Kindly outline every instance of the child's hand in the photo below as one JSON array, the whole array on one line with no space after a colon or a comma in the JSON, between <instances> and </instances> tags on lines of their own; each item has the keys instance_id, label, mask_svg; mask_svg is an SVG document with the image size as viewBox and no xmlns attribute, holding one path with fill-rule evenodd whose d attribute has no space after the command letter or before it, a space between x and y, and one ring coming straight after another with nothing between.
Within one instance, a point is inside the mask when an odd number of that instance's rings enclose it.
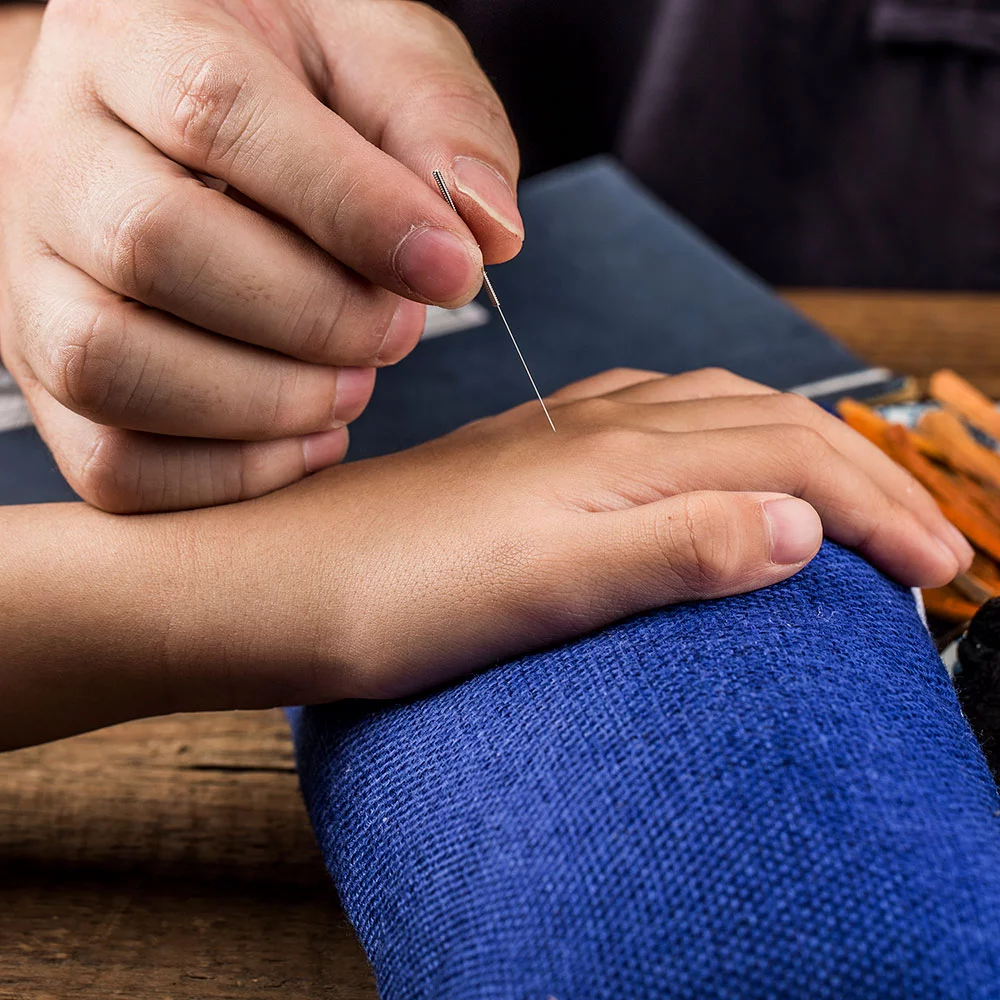
<instances>
[{"instance_id":1,"label":"child's hand","mask_svg":"<svg viewBox=\"0 0 1000 1000\"><path fill-rule=\"evenodd\" d=\"M0 649L0 750L142 715L187 710L255 707L410 693L541 645L564 640L644 609L760 588L789 577L815 555L824 530L907 584L941 585L970 563L971 552L918 484L844 424L805 401L714 370L668 378L619 370L568 387L551 398L558 434L553 435L535 402L407 452L333 469L266 498L208 510L122 519L78 504L0 509Z\"/></svg>"},{"instance_id":2,"label":"child's hand","mask_svg":"<svg viewBox=\"0 0 1000 1000\"><path fill-rule=\"evenodd\" d=\"M970 563L971 551L920 485L842 423L803 398L777 393L722 371L703 371L672 378L619 370L571 386L552 396L554 436L535 402L475 424L415 450L334 470L257 503L220 513L246 541L228 569L250 634L258 635L249 658L265 667L277 698L284 678L301 677L295 694L304 701L406 694L525 650L571 637L633 613L681 601L719 597L764 587L795 574L819 550L822 534L858 550L883 570L907 585L941 585ZM245 669L247 649L241 640L235 657L220 640L216 653L230 676Z\"/></svg>"}]
</instances>

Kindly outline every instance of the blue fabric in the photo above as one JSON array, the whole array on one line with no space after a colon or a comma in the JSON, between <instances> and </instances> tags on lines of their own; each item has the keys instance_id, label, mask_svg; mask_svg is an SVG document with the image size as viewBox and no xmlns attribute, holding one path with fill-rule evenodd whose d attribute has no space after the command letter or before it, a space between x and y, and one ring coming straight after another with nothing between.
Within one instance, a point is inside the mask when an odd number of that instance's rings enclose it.
<instances>
[{"instance_id":1,"label":"blue fabric","mask_svg":"<svg viewBox=\"0 0 1000 1000\"><path fill-rule=\"evenodd\" d=\"M47 502L67 502L79 499L60 473L51 455L35 430L31 427L0 433L0 505Z\"/></svg>"},{"instance_id":2,"label":"blue fabric","mask_svg":"<svg viewBox=\"0 0 1000 1000\"><path fill-rule=\"evenodd\" d=\"M729 600L676 607L617 625L563 648L525 657L409 703L382 705L355 703L293 712L303 791L330 870L374 967L383 1000L644 1000L648 998L995 998L1000 996L1000 802L975 740L961 715L953 689L906 592L846 551L828 543L814 563L795 579L765 591Z\"/></svg>"}]
</instances>

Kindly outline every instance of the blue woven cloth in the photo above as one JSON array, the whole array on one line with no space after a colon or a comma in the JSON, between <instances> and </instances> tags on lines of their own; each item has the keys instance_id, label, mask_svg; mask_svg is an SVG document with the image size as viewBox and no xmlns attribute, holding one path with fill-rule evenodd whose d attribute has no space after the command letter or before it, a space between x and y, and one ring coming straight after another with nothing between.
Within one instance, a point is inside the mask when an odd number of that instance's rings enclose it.
<instances>
[{"instance_id":1,"label":"blue woven cloth","mask_svg":"<svg viewBox=\"0 0 1000 1000\"><path fill-rule=\"evenodd\" d=\"M293 712L303 789L326 860L374 967L384 1000L644 1000L648 998L995 998L1000 996L1000 800L942 666L917 616L912 597L848 552L828 543L812 566L788 583L737 599L677 607L631 620L567 646L507 663L454 686L402 705L345 704Z\"/></svg>"}]
</instances>

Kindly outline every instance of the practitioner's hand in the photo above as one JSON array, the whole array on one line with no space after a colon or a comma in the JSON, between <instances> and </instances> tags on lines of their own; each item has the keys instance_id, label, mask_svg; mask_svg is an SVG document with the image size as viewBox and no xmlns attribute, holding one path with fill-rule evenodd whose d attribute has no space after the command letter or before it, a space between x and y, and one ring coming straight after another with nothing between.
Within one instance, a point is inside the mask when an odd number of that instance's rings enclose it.
<instances>
[{"instance_id":1,"label":"practitioner's hand","mask_svg":"<svg viewBox=\"0 0 1000 1000\"><path fill-rule=\"evenodd\" d=\"M208 510L121 519L78 504L0 509L0 728L0 750L142 715L184 710L257 707L410 693L527 650L569 638L628 615L675 602L733 594L767 586L793 575L815 555L824 531L907 584L942 585L970 562L971 552L918 484L844 424L807 402L721 372L705 371L669 378L622 370L572 385L550 398L558 433L553 435L535 402L407 452L333 469L264 498Z\"/></svg>"},{"instance_id":2,"label":"practitioner's hand","mask_svg":"<svg viewBox=\"0 0 1000 1000\"><path fill-rule=\"evenodd\" d=\"M457 306L479 289L482 262L508 259L518 251L523 233L514 195L519 155L503 109L457 28L431 9L408 0L50 0L35 52L12 112L0 132L0 347L67 479L87 501L113 511L177 509L245 499L277 488L342 458L348 440L343 427L367 405L376 367L400 361L418 342L426 302ZM445 171L468 228L448 207L430 181L433 168Z\"/></svg>"}]
</instances>

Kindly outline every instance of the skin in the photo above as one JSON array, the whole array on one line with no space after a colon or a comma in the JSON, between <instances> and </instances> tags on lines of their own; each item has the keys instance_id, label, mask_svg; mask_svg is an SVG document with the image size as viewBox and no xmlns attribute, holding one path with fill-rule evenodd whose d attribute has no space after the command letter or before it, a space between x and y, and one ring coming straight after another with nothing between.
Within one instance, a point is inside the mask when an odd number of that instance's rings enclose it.
<instances>
[{"instance_id":1,"label":"skin","mask_svg":"<svg viewBox=\"0 0 1000 1000\"><path fill-rule=\"evenodd\" d=\"M515 655L563 641L634 613L692 599L719 597L769 586L798 572L816 553L824 535L851 546L905 585L942 585L971 562L972 552L913 478L840 422L808 402L715 370L672 377L616 370L568 387L549 399L559 432L553 436L535 403L480 421L426 445L385 458L335 467L266 497L213 509L122 518L82 505L0 508L0 645L3 649L0 748L13 748L148 714L405 696Z\"/></svg>"},{"instance_id":2,"label":"skin","mask_svg":"<svg viewBox=\"0 0 1000 1000\"><path fill-rule=\"evenodd\" d=\"M84 500L109 511L130 512L205 506L258 496L341 460L347 443L343 427L359 415L370 397L377 367L398 362L418 343L427 303L454 306L470 301L480 287L482 266L517 254L524 234L515 196L519 156L504 110L459 31L436 11L405 0L51 0L44 12L4 8L0 120L0 354L24 392L42 434L67 478ZM462 218L445 204L430 179L435 167L445 172Z\"/></svg>"}]
</instances>

